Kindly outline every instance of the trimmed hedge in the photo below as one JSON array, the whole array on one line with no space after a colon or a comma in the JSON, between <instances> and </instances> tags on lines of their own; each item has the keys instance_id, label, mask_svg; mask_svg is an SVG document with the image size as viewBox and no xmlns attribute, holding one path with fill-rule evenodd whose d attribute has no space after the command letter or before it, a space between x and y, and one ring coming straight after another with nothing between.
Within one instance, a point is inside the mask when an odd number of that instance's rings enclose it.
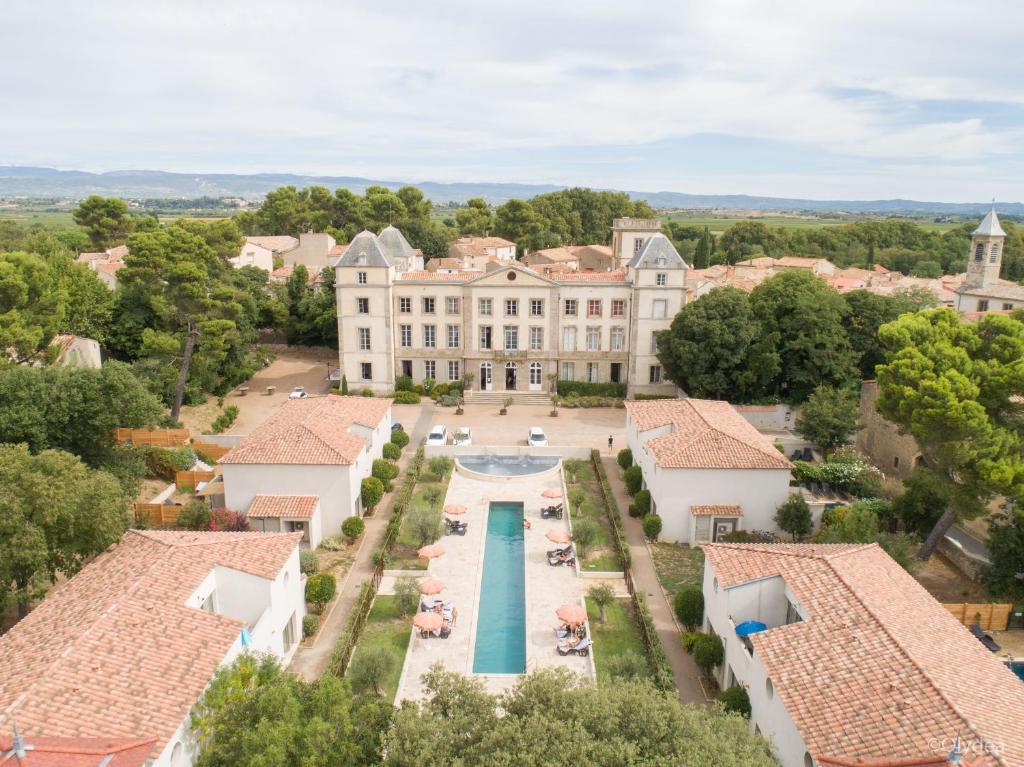
<instances>
[{"instance_id":1,"label":"trimmed hedge","mask_svg":"<svg viewBox=\"0 0 1024 767\"><path fill-rule=\"evenodd\" d=\"M631 449L627 448L622 448L617 455L617 464L624 470L630 468L634 463Z\"/></svg>"},{"instance_id":2,"label":"trimmed hedge","mask_svg":"<svg viewBox=\"0 0 1024 767\"><path fill-rule=\"evenodd\" d=\"M626 395L626 384L606 382L602 383L596 383L580 381L558 380L556 384L556 392L561 397L577 396L582 397L603 397L623 399Z\"/></svg>"},{"instance_id":3,"label":"trimmed hedge","mask_svg":"<svg viewBox=\"0 0 1024 767\"><path fill-rule=\"evenodd\" d=\"M687 631L694 632L702 624L704 609L704 599L701 589L694 587L689 587L676 592L673 602L673 607L677 618Z\"/></svg>"},{"instance_id":4,"label":"trimmed hedge","mask_svg":"<svg viewBox=\"0 0 1024 767\"><path fill-rule=\"evenodd\" d=\"M300 572L305 575L313 575L317 573L319 569L319 564L318 559L315 553L308 549L300 549Z\"/></svg>"},{"instance_id":5,"label":"trimmed hedge","mask_svg":"<svg viewBox=\"0 0 1024 767\"><path fill-rule=\"evenodd\" d=\"M326 672L338 677L343 677L365 623L365 619L376 595L376 588L371 578L363 583L354 608L350 615L345 628L340 635L336 643Z\"/></svg>"},{"instance_id":6,"label":"trimmed hedge","mask_svg":"<svg viewBox=\"0 0 1024 767\"><path fill-rule=\"evenodd\" d=\"M645 536L652 541L656 541L662 530L662 520L660 515L648 513L642 517L642 526Z\"/></svg>"},{"instance_id":7,"label":"trimmed hedge","mask_svg":"<svg viewBox=\"0 0 1024 767\"><path fill-rule=\"evenodd\" d=\"M319 630L320 624L320 617L317 615L308 614L303 616L302 625L302 633L304 638L307 638L315 634Z\"/></svg>"},{"instance_id":8,"label":"trimmed hedge","mask_svg":"<svg viewBox=\"0 0 1024 767\"><path fill-rule=\"evenodd\" d=\"M239 408L234 405L230 405L225 408L221 414L216 417L211 426L211 431L215 434L221 433L231 426L237 418L239 414Z\"/></svg>"},{"instance_id":9,"label":"trimmed hedge","mask_svg":"<svg viewBox=\"0 0 1024 767\"><path fill-rule=\"evenodd\" d=\"M305 590L305 597L306 601L313 605L318 613L322 612L323 608L334 596L336 592L336 581L334 575L330 573L321 573L310 576L307 580Z\"/></svg>"},{"instance_id":10,"label":"trimmed hedge","mask_svg":"<svg viewBox=\"0 0 1024 767\"><path fill-rule=\"evenodd\" d=\"M411 405L420 404L421 396L411 391L401 390L394 393L393 400L393 404L402 404Z\"/></svg>"},{"instance_id":11,"label":"trimmed hedge","mask_svg":"<svg viewBox=\"0 0 1024 767\"><path fill-rule=\"evenodd\" d=\"M747 691L743 686L736 685L725 690L719 695L718 700L727 712L737 713L746 718L749 718L751 713L751 705Z\"/></svg>"},{"instance_id":12,"label":"trimmed hedge","mask_svg":"<svg viewBox=\"0 0 1024 767\"><path fill-rule=\"evenodd\" d=\"M341 527L342 533L351 545L365 531L365 522L359 517L353 516L345 519Z\"/></svg>"},{"instance_id":13,"label":"trimmed hedge","mask_svg":"<svg viewBox=\"0 0 1024 767\"><path fill-rule=\"evenodd\" d=\"M636 496L642 488L643 484L643 477L641 468L637 465L632 466L623 473L623 481L626 487L628 493L632 496Z\"/></svg>"},{"instance_id":14,"label":"trimmed hedge","mask_svg":"<svg viewBox=\"0 0 1024 767\"><path fill-rule=\"evenodd\" d=\"M403 448L408 445L410 441L410 437L404 430L398 429L391 432L390 442L396 445L400 448Z\"/></svg>"},{"instance_id":15,"label":"trimmed hedge","mask_svg":"<svg viewBox=\"0 0 1024 767\"><path fill-rule=\"evenodd\" d=\"M390 461L396 461L400 459L401 453L401 447L391 441L383 445L382 452L383 458Z\"/></svg>"}]
</instances>

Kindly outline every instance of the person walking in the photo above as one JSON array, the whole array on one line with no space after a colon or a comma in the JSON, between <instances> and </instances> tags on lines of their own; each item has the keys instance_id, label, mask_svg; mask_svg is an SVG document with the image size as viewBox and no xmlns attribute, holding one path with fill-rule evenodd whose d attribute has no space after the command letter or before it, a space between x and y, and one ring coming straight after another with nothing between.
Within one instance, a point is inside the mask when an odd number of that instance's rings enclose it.
<instances>
[{"instance_id":1,"label":"person walking","mask_svg":"<svg viewBox=\"0 0 1024 767\"><path fill-rule=\"evenodd\" d=\"M613 448L613 436L609 434L608 441L608 448L610 454Z\"/></svg>"}]
</instances>

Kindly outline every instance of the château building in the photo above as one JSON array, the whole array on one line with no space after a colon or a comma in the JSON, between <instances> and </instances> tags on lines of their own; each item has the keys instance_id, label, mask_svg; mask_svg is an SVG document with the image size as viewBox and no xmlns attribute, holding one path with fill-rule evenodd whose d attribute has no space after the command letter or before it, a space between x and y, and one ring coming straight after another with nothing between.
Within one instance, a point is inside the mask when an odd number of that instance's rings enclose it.
<instances>
[{"instance_id":1,"label":"ch\u00e2teau building","mask_svg":"<svg viewBox=\"0 0 1024 767\"><path fill-rule=\"evenodd\" d=\"M495 257L474 270L425 270L409 256L413 248L393 226L386 239L366 230L355 236L335 263L338 314L340 368L351 386L367 387L379 392L392 390L396 376L409 376L414 380L456 381L469 374L472 389L487 391L540 392L549 390L551 379L624 383L630 393L673 393L676 387L667 381L656 355L655 334L668 326L685 301L685 282L688 267L654 219L616 219L612 228L612 268L606 271L568 271L543 274L511 258Z\"/></svg>"}]
</instances>

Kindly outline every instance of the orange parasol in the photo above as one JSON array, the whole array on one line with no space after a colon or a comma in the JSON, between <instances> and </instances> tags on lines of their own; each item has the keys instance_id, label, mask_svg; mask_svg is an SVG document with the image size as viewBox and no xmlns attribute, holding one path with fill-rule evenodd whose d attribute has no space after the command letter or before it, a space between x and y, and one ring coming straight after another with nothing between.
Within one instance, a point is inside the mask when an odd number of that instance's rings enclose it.
<instances>
[{"instance_id":1,"label":"orange parasol","mask_svg":"<svg viewBox=\"0 0 1024 767\"><path fill-rule=\"evenodd\" d=\"M449 504L444 506L444 513L451 515L461 515L466 513L467 509L464 505L458 504Z\"/></svg>"},{"instance_id":2,"label":"orange parasol","mask_svg":"<svg viewBox=\"0 0 1024 767\"><path fill-rule=\"evenodd\" d=\"M437 579L427 578L419 582L419 590L421 594L428 595L436 595L445 589L445 584Z\"/></svg>"},{"instance_id":3,"label":"orange parasol","mask_svg":"<svg viewBox=\"0 0 1024 767\"><path fill-rule=\"evenodd\" d=\"M559 489L550 488L543 491L541 495L545 498L554 499L561 498L563 494Z\"/></svg>"},{"instance_id":4,"label":"orange parasol","mask_svg":"<svg viewBox=\"0 0 1024 767\"><path fill-rule=\"evenodd\" d=\"M569 543L571 540L571 535L566 531L562 529L551 529L546 534L547 538L554 543L561 544Z\"/></svg>"},{"instance_id":5,"label":"orange parasol","mask_svg":"<svg viewBox=\"0 0 1024 767\"><path fill-rule=\"evenodd\" d=\"M556 610L557 617L569 625L579 625L585 622L587 618L586 610L578 604L564 604Z\"/></svg>"},{"instance_id":6,"label":"orange parasol","mask_svg":"<svg viewBox=\"0 0 1024 767\"><path fill-rule=\"evenodd\" d=\"M440 628L443 624L443 619L441 615L435 612L418 612L413 620L413 625L421 630L430 631L434 631Z\"/></svg>"},{"instance_id":7,"label":"orange parasol","mask_svg":"<svg viewBox=\"0 0 1024 767\"><path fill-rule=\"evenodd\" d=\"M437 544L431 544L421 548L417 551L419 557L429 559L436 558L442 556L445 552L444 548Z\"/></svg>"}]
</instances>

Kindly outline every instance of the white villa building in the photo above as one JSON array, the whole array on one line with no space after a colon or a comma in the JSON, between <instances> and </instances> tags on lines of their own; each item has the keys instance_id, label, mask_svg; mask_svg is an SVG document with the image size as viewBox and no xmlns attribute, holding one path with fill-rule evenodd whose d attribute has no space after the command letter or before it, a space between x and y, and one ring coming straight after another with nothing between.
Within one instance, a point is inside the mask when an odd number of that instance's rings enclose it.
<instances>
[{"instance_id":1,"label":"white villa building","mask_svg":"<svg viewBox=\"0 0 1024 767\"><path fill-rule=\"evenodd\" d=\"M456 381L469 373L473 388L484 391L547 392L551 378L626 384L629 393L674 393L675 387L666 381L656 354L655 333L667 328L685 301L686 265L655 220L617 219L613 226L614 269L604 272L570 271L546 276L528 268L494 245L496 256L488 256L483 269L426 271L406 254L415 252L393 226L387 238L365 231L354 237L335 264L338 315L340 368L350 384L383 392L393 390L396 376L406 375L415 380Z\"/></svg>"},{"instance_id":2,"label":"white villa building","mask_svg":"<svg viewBox=\"0 0 1024 767\"><path fill-rule=\"evenodd\" d=\"M1024 307L1024 286L1012 281L1004 280L999 277L1006 234L993 207L972 234L971 247L965 280L956 292L956 309L960 312L984 312L994 310L1011 310Z\"/></svg>"},{"instance_id":3,"label":"white villa building","mask_svg":"<svg viewBox=\"0 0 1024 767\"><path fill-rule=\"evenodd\" d=\"M119 544L111 547L69 580L56 586L40 605L0 638L0 732L11 733L15 725L26 743L61 743L52 739L74 739L66 745L82 747L83 739L103 739L147 745L149 767L189 767L197 754L188 717L218 668L245 652L272 654L287 664L298 644L305 607L304 580L299 567L298 534L129 530ZM129 763L114 756L104 762L102 753L89 764ZM46 765L86 763L67 761L45 761Z\"/></svg>"},{"instance_id":4,"label":"white villa building","mask_svg":"<svg viewBox=\"0 0 1024 767\"><path fill-rule=\"evenodd\" d=\"M776 510L790 495L789 481L792 464L728 402L684 398L671 400L627 401L627 444L643 474L645 487L652 495L651 511L660 515L663 523L662 539L675 542L694 543L714 541L737 529L778 531L774 518Z\"/></svg>"},{"instance_id":5,"label":"white villa building","mask_svg":"<svg viewBox=\"0 0 1024 767\"><path fill-rule=\"evenodd\" d=\"M371 474L373 461L382 457L383 445L391 438L391 399L330 396L288 400L262 425L245 437L220 460L226 508L246 513L253 528L267 532L301 532L303 544L315 548L323 538L337 534L346 517L362 515L361 481Z\"/></svg>"},{"instance_id":6,"label":"white villa building","mask_svg":"<svg viewBox=\"0 0 1024 767\"><path fill-rule=\"evenodd\" d=\"M782 767L892 767L905 766L1018 767L1024 763L1024 685L996 654L992 653L876 544L704 544L704 630L722 637L726 653L717 673L722 689L738 684L747 690L751 706L750 727L770 740ZM946 760L958 736L963 761ZM737 626L753 620L767 627L747 625L738 636Z\"/></svg>"}]
</instances>

